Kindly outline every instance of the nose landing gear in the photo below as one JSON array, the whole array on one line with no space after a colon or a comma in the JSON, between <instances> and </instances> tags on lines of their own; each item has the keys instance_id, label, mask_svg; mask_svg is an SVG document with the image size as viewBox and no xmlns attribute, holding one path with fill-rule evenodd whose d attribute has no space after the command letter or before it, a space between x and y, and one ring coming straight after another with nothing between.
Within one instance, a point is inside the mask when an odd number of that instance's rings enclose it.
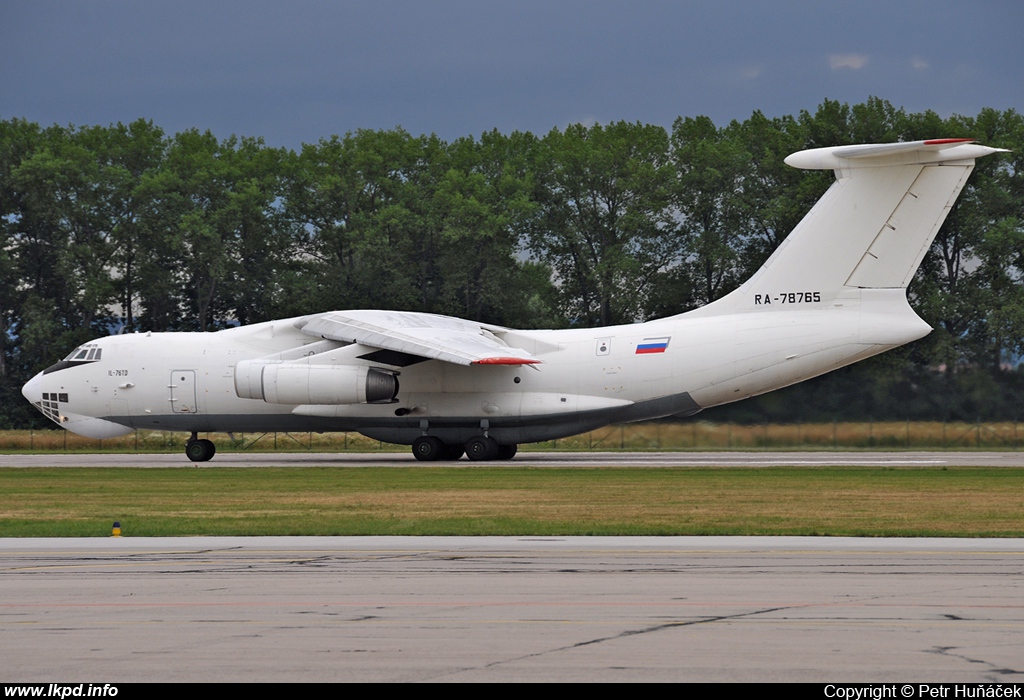
<instances>
[{"instance_id":1,"label":"nose landing gear","mask_svg":"<svg viewBox=\"0 0 1024 700\"><path fill-rule=\"evenodd\" d=\"M206 439L198 440L197 433L193 432L190 437L185 446L185 453L188 459L195 463L209 461L215 455L216 449L212 441Z\"/></svg>"}]
</instances>

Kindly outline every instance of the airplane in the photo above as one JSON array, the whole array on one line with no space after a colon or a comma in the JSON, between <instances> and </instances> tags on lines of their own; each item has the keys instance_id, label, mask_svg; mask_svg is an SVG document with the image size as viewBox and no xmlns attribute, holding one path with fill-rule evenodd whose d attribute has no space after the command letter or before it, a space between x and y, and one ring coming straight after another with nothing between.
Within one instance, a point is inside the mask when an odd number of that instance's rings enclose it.
<instances>
[{"instance_id":1,"label":"airplane","mask_svg":"<svg viewBox=\"0 0 1024 700\"><path fill-rule=\"evenodd\" d=\"M837 179L761 268L736 290L696 310L654 321L609 327L524 331L427 313L369 310L327 312L203 333L141 333L104 337L85 344L23 385L23 396L61 427L91 438L112 438L139 428L189 432L185 456L196 463L212 459L216 448L199 432L354 431L381 441L410 445L417 460L512 459L519 444L563 438L614 423L687 415L797 383L919 339L932 330L909 306L905 290L979 157L1004 151L957 138L806 149L784 160L795 168L833 170Z\"/></svg>"}]
</instances>

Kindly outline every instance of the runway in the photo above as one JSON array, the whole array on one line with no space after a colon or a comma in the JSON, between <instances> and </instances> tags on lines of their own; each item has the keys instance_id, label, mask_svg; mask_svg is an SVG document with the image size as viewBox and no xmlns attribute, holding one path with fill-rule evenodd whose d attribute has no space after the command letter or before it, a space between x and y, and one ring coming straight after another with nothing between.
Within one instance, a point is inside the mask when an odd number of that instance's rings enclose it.
<instances>
[{"instance_id":1,"label":"runway","mask_svg":"<svg viewBox=\"0 0 1024 700\"><path fill-rule=\"evenodd\" d=\"M200 464L199 468L218 467L266 467L270 466L321 467L364 467L373 466L396 467L422 466L495 467L687 467L858 466L925 467L960 466L989 467L1024 467L1024 451L990 452L960 451L927 452L913 451L814 452L810 451L775 452L763 451L747 452L717 451L713 452L521 452L511 461L473 462L465 458L454 462L417 462L409 452L330 453L288 452L263 453L227 452L217 454L212 461ZM182 453L42 453L38 454L0 454L0 467L183 467L192 465Z\"/></svg>"},{"instance_id":2,"label":"runway","mask_svg":"<svg viewBox=\"0 0 1024 700\"><path fill-rule=\"evenodd\" d=\"M1020 682L1024 676L1024 541L1001 539L701 538L366 538L0 539L0 675L4 682L253 681L610 681Z\"/></svg>"}]
</instances>

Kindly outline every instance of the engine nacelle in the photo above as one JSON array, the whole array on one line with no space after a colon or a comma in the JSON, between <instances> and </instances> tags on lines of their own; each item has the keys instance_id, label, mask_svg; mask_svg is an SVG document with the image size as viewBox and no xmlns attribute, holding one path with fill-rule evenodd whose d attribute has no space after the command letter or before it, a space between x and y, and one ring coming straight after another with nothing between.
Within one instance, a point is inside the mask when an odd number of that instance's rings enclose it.
<instances>
[{"instance_id":1,"label":"engine nacelle","mask_svg":"<svg viewBox=\"0 0 1024 700\"><path fill-rule=\"evenodd\" d=\"M301 405L376 404L393 402L399 390L397 375L371 367L351 365L316 365L300 363L270 363L253 360L238 362L235 368L234 379L236 394L241 398L257 399L276 404Z\"/></svg>"}]
</instances>

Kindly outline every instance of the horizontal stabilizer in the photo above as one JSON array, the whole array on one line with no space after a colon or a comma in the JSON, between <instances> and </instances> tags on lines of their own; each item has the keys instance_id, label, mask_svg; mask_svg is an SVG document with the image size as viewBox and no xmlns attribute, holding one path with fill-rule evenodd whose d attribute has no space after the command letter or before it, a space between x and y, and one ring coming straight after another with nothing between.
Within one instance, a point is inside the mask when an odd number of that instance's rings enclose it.
<instances>
[{"instance_id":1,"label":"horizontal stabilizer","mask_svg":"<svg viewBox=\"0 0 1024 700\"><path fill-rule=\"evenodd\" d=\"M906 165L924 165L958 161L968 161L997 152L1006 152L1006 149L999 149L975 144L973 139L958 139L936 139L890 144L868 144L810 149L797 152L787 157L784 162L794 168L807 169L842 170L846 169Z\"/></svg>"}]
</instances>

